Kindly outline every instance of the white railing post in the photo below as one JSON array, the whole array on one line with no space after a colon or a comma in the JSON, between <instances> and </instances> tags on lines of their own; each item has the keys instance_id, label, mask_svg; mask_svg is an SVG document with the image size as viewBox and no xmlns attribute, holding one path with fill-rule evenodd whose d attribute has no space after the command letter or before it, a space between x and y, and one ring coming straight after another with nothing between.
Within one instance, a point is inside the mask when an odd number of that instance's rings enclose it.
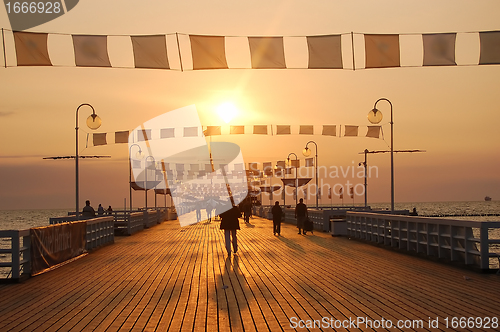
<instances>
[{"instance_id":1,"label":"white railing post","mask_svg":"<svg viewBox=\"0 0 500 332\"><path fill-rule=\"evenodd\" d=\"M25 249L23 253L23 261L25 262L23 265L23 273L30 275L31 273L31 239L29 230L25 230L25 234L26 234L27 231L27 235L25 235L23 235L23 246Z\"/></svg>"},{"instance_id":2,"label":"white railing post","mask_svg":"<svg viewBox=\"0 0 500 332\"><path fill-rule=\"evenodd\" d=\"M20 250L19 231L12 231L11 236L11 254L12 268L11 266L12 274L12 278L15 279L19 279L20 277Z\"/></svg>"},{"instance_id":3,"label":"white railing post","mask_svg":"<svg viewBox=\"0 0 500 332\"><path fill-rule=\"evenodd\" d=\"M488 228L486 223L481 223L480 230L480 268L484 270L485 269L489 269L489 245L488 232Z\"/></svg>"}]
</instances>

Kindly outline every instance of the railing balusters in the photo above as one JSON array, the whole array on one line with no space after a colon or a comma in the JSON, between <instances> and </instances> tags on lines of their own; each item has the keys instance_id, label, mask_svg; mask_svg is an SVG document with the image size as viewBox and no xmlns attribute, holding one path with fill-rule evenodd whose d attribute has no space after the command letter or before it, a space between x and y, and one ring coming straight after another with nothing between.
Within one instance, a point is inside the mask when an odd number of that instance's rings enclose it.
<instances>
[{"instance_id":1,"label":"railing balusters","mask_svg":"<svg viewBox=\"0 0 500 332\"><path fill-rule=\"evenodd\" d=\"M496 255L489 252L490 244L500 243L500 239L488 239L488 229L500 229L500 222L452 220L448 219L371 213L348 211L347 216L347 230L349 236L387 245L391 247L398 247L403 250L412 251L448 260L461 262L466 265L475 265L483 270L488 270L490 265L490 258ZM479 230L479 238L474 238L472 228ZM479 252L473 244L478 242L480 243Z\"/></svg>"}]
</instances>

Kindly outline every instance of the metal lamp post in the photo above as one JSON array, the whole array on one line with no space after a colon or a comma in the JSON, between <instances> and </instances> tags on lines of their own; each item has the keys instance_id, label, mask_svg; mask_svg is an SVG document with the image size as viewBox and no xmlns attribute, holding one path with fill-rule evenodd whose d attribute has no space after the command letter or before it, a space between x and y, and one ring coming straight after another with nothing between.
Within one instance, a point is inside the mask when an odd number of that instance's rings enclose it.
<instances>
[{"instance_id":1,"label":"metal lamp post","mask_svg":"<svg viewBox=\"0 0 500 332\"><path fill-rule=\"evenodd\" d=\"M89 106L92 110L92 114L87 118L86 123L88 127L92 130L96 130L100 127L102 122L99 116L95 112L94 108L89 104L85 103L78 106L76 110L76 123L75 127L76 137L75 142L76 140L75 163L75 188L76 194L75 192L76 206L76 220L79 220L79 156L78 152L79 148L78 131L79 130L78 123L78 113L79 109L83 106Z\"/></svg>"},{"instance_id":2,"label":"metal lamp post","mask_svg":"<svg viewBox=\"0 0 500 332\"><path fill-rule=\"evenodd\" d=\"M303 151L303 155L306 157L309 157L311 153L311 151L308 147L309 143L313 143L315 146L315 169L316 187L316 208L320 207L319 206L319 198L318 191L319 193L318 178L318 150L317 143L313 141L309 141L306 145Z\"/></svg>"},{"instance_id":3,"label":"metal lamp post","mask_svg":"<svg viewBox=\"0 0 500 332\"><path fill-rule=\"evenodd\" d=\"M153 161L153 163L151 164L155 165L155 158L152 156L148 156L145 160L145 199L145 211L147 211L148 207L148 202L147 204L148 198L147 194L148 188L148 175L147 177L148 171L148 167L147 162L148 164L148 160L150 157ZM155 173L155 181L156 179L156 171Z\"/></svg>"},{"instance_id":4,"label":"metal lamp post","mask_svg":"<svg viewBox=\"0 0 500 332\"><path fill-rule=\"evenodd\" d=\"M393 157L394 153L393 140L393 108L392 104L387 98L381 98L376 101L372 110L368 114L368 119L371 123L376 124L381 122L383 116L381 112L376 108L378 102L384 100L382 101L387 101L390 105L391 116L390 120L391 130L391 212L394 212L394 161Z\"/></svg>"},{"instance_id":5,"label":"metal lamp post","mask_svg":"<svg viewBox=\"0 0 500 332\"><path fill-rule=\"evenodd\" d=\"M359 166L363 165L364 167L364 203L365 209L367 206L367 153L369 153L368 149L365 149L364 152L364 162L361 162L357 165Z\"/></svg>"},{"instance_id":6,"label":"metal lamp post","mask_svg":"<svg viewBox=\"0 0 500 332\"><path fill-rule=\"evenodd\" d=\"M298 191L297 193L298 187L297 169L297 167L295 167L295 188L296 204L298 203ZM290 155L294 155L295 157L296 162L298 159L297 155L294 153L289 153L289 155L287 157L288 164L290 165Z\"/></svg>"},{"instance_id":7,"label":"metal lamp post","mask_svg":"<svg viewBox=\"0 0 500 332\"><path fill-rule=\"evenodd\" d=\"M132 188L131 184L132 176L132 169L131 160L132 162L131 155L131 151L134 146L136 146L140 149L139 150L136 155L139 159L142 159L143 158L143 154L141 148L138 144L131 144L129 148L129 187L130 207L130 213L132 210Z\"/></svg>"}]
</instances>

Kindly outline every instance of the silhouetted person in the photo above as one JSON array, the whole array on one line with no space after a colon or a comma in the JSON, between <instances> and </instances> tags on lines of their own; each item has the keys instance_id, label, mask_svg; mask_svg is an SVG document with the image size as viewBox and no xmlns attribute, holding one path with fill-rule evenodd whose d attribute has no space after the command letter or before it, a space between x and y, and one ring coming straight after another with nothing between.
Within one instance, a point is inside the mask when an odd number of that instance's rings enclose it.
<instances>
[{"instance_id":1,"label":"silhouetted person","mask_svg":"<svg viewBox=\"0 0 500 332\"><path fill-rule=\"evenodd\" d=\"M98 215L101 216L104 214L104 209L101 204L99 204L98 209Z\"/></svg>"},{"instance_id":2,"label":"silhouetted person","mask_svg":"<svg viewBox=\"0 0 500 332\"><path fill-rule=\"evenodd\" d=\"M214 210L215 206L214 204L216 204L211 200L206 203L206 212L208 221L211 222L212 216L212 211Z\"/></svg>"},{"instance_id":3,"label":"silhouetted person","mask_svg":"<svg viewBox=\"0 0 500 332\"><path fill-rule=\"evenodd\" d=\"M86 205L83 209L82 212L82 216L85 217L90 218L95 217L95 211L90 205L90 201L88 200L86 200Z\"/></svg>"},{"instance_id":4,"label":"silhouetted person","mask_svg":"<svg viewBox=\"0 0 500 332\"><path fill-rule=\"evenodd\" d=\"M196 211L196 214L197 222L200 222L201 220L201 208L200 203L196 203L195 207Z\"/></svg>"},{"instance_id":5,"label":"silhouetted person","mask_svg":"<svg viewBox=\"0 0 500 332\"><path fill-rule=\"evenodd\" d=\"M252 202L247 200L244 204L243 207L244 219L245 223L249 223L249 221L251 214L252 207L251 203Z\"/></svg>"},{"instance_id":6,"label":"silhouetted person","mask_svg":"<svg viewBox=\"0 0 500 332\"><path fill-rule=\"evenodd\" d=\"M410 216L418 216L418 214L416 208L414 207L412 211L412 212L409 213Z\"/></svg>"},{"instance_id":7,"label":"silhouetted person","mask_svg":"<svg viewBox=\"0 0 500 332\"><path fill-rule=\"evenodd\" d=\"M308 216L307 206L303 203L303 198L301 198L296 206L295 211L295 216L297 220L297 226L299 230L297 234L301 234L301 230L303 230L302 234L306 235L306 231L304 230L304 223Z\"/></svg>"},{"instance_id":8,"label":"silhouetted person","mask_svg":"<svg viewBox=\"0 0 500 332\"><path fill-rule=\"evenodd\" d=\"M110 204L107 210L107 214L110 215L111 215L113 210L111 206Z\"/></svg>"},{"instance_id":9,"label":"silhouetted person","mask_svg":"<svg viewBox=\"0 0 500 332\"><path fill-rule=\"evenodd\" d=\"M233 249L234 253L236 254L238 250L237 239L236 231L240 229L239 222L239 217L241 217L241 213L237 206L233 206L233 207L226 211L220 214L221 219L220 228L225 231L225 243L227 252L229 257L231 254L231 242Z\"/></svg>"},{"instance_id":10,"label":"silhouetted person","mask_svg":"<svg viewBox=\"0 0 500 332\"><path fill-rule=\"evenodd\" d=\"M280 234L281 226L281 222L282 210L280 206L278 201L276 201L271 211L273 215L273 234L276 235L276 232L279 236Z\"/></svg>"}]
</instances>

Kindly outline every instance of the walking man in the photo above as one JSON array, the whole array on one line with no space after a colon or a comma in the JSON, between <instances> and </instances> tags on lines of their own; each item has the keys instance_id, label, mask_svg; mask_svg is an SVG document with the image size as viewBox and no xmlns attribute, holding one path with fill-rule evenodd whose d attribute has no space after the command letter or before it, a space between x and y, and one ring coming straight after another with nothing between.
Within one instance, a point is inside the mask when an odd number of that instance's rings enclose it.
<instances>
[{"instance_id":1,"label":"walking man","mask_svg":"<svg viewBox=\"0 0 500 332\"><path fill-rule=\"evenodd\" d=\"M281 226L281 222L282 210L280 206L278 201L276 201L271 211L273 215L273 231L274 235L278 234L278 237L280 234Z\"/></svg>"},{"instance_id":2,"label":"walking man","mask_svg":"<svg viewBox=\"0 0 500 332\"><path fill-rule=\"evenodd\" d=\"M303 198L301 198L296 206L295 211L295 216L297 220L297 226L299 230L297 234L301 234L301 229L302 231L303 229L302 234L306 235L306 231L304 229L304 223L308 216L307 206L303 203Z\"/></svg>"},{"instance_id":3,"label":"walking man","mask_svg":"<svg viewBox=\"0 0 500 332\"><path fill-rule=\"evenodd\" d=\"M236 205L230 209L220 214L221 220L220 229L225 231L225 243L228 256L231 256L231 243L233 248L234 253L236 254L238 250L237 239L236 231L240 229L239 222L239 217L241 217L241 213Z\"/></svg>"}]
</instances>

